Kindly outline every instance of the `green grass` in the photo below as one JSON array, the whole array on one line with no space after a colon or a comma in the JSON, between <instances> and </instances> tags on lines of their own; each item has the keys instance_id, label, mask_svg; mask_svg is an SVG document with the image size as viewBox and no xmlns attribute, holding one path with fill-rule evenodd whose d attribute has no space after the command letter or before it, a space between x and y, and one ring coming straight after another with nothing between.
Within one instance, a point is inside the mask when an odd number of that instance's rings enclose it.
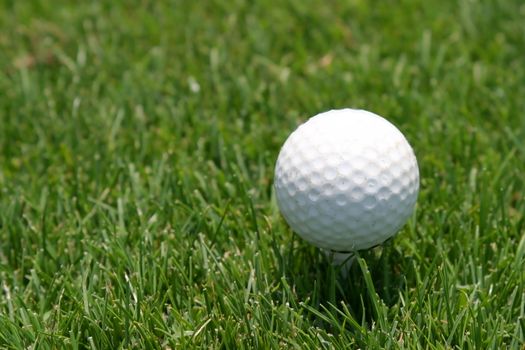
<instances>
[{"instance_id":1,"label":"green grass","mask_svg":"<svg viewBox=\"0 0 525 350\"><path fill-rule=\"evenodd\" d=\"M398 1L230 1L38 1L1 1L0 7L0 348L230 348L337 348L522 349L525 339L525 6L520 0ZM278 151L290 131L314 113L346 106L365 108L389 118L404 132L419 158L421 189L416 213L395 239L378 249L363 253L344 279L319 252L292 233L278 213L272 189L273 168Z\"/></svg>"}]
</instances>

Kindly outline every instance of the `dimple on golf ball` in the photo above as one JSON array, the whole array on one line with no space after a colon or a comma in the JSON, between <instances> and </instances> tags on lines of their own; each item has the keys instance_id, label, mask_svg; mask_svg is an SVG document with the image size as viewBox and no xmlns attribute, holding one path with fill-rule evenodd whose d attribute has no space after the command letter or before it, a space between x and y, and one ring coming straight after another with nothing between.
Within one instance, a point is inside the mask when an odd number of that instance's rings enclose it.
<instances>
[{"instance_id":1,"label":"dimple on golf ball","mask_svg":"<svg viewBox=\"0 0 525 350\"><path fill-rule=\"evenodd\" d=\"M274 184L278 206L283 216L292 229L305 240L318 247L337 252L348 252L370 248L383 242L395 234L406 222L414 210L419 188L419 172L416 158L411 147L401 132L384 118L364 110L342 109L320 113L298 127L288 138L281 149L276 163Z\"/></svg>"}]
</instances>

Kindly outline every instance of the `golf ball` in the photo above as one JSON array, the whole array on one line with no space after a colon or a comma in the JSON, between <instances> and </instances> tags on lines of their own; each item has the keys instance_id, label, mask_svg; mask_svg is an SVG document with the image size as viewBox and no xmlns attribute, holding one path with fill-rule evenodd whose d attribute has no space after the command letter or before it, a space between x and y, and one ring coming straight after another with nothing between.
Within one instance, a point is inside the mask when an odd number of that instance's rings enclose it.
<instances>
[{"instance_id":1,"label":"golf ball","mask_svg":"<svg viewBox=\"0 0 525 350\"><path fill-rule=\"evenodd\" d=\"M292 229L309 243L324 249L339 252L348 252L370 248L383 242L395 234L405 223L414 210L419 188L419 171L414 152L401 132L384 118L365 110L341 109L320 113L298 127L288 138L281 149L276 163L274 185L278 206L283 216Z\"/></svg>"}]
</instances>

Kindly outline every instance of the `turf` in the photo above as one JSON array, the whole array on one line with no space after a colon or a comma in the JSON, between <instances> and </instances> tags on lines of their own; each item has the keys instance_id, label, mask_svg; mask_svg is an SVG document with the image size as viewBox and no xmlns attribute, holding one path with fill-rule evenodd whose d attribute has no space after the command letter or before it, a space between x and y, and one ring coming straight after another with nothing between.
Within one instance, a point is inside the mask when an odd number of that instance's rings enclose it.
<instances>
[{"instance_id":1,"label":"turf","mask_svg":"<svg viewBox=\"0 0 525 350\"><path fill-rule=\"evenodd\" d=\"M79 1L1 1L0 12L0 347L45 349L188 348L336 348L522 349L525 339L525 49L525 7L521 0L337 1ZM369 109L388 118L402 130L414 148L421 172L421 189L416 212L399 234L384 246L361 254L345 279L324 256L293 233L279 215L272 188L273 168L279 149L290 131L314 113L347 106Z\"/></svg>"}]
</instances>

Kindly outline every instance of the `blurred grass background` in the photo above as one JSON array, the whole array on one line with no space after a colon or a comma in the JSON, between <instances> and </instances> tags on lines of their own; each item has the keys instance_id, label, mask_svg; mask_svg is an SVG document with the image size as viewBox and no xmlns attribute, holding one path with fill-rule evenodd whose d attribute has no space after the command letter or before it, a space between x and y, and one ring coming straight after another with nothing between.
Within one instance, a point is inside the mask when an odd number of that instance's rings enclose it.
<instances>
[{"instance_id":1,"label":"blurred grass background","mask_svg":"<svg viewBox=\"0 0 525 350\"><path fill-rule=\"evenodd\" d=\"M522 348L525 332L525 236L524 232L525 144L525 6L520 0L398 1L209 1L1 1L0 12L0 345L7 348L350 348ZM273 167L280 145L297 125L320 111L347 106L371 110L389 119L404 132L418 157L422 181L417 211L408 225L386 246L364 254L345 279L319 253L292 233L279 215L272 194Z\"/></svg>"}]
</instances>

